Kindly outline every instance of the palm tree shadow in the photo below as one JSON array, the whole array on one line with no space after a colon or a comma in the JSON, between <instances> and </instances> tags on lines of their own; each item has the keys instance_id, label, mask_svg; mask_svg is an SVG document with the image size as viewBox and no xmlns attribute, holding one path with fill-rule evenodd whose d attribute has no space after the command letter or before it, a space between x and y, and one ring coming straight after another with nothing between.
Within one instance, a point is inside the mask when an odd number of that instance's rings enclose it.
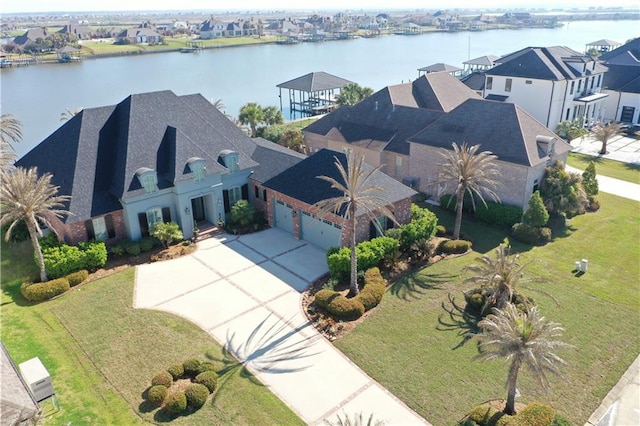
<instances>
[{"instance_id":1,"label":"palm tree shadow","mask_svg":"<svg viewBox=\"0 0 640 426\"><path fill-rule=\"evenodd\" d=\"M462 306L458 305L450 292L448 295L448 302L442 302L442 308L445 312L438 317L438 324L435 330L444 331L457 332L457 335L461 337L461 341L451 349L454 350L461 348L471 339L471 335L479 332L478 322L483 318L479 312L474 312L467 308L468 305Z\"/></svg>"},{"instance_id":2,"label":"palm tree shadow","mask_svg":"<svg viewBox=\"0 0 640 426\"><path fill-rule=\"evenodd\" d=\"M634 163L624 163L624 167L629 170L634 171L640 171L640 164ZM638 183L637 181L634 183Z\"/></svg>"},{"instance_id":3,"label":"palm tree shadow","mask_svg":"<svg viewBox=\"0 0 640 426\"><path fill-rule=\"evenodd\" d=\"M316 333L309 333L309 336L302 336L300 332L312 325L308 322L292 329L287 324L292 322L277 319L270 321L272 314L270 314L255 327L244 342L236 343L236 333L227 333L226 343L222 349L222 356L218 357L209 353L205 356L211 360L223 364L219 371L218 389L214 395L214 401L232 377L237 376L248 380L256 386L265 386L253 373L282 374L293 373L304 370L313 364L310 359L307 365L299 362L311 358L318 354L310 348L321 336Z\"/></svg>"},{"instance_id":4,"label":"palm tree shadow","mask_svg":"<svg viewBox=\"0 0 640 426\"><path fill-rule=\"evenodd\" d=\"M429 291L442 289L442 284L446 284L456 276L449 274L438 273L431 274L422 272L424 273L411 273L396 281L390 286L389 291L395 296L403 300L418 299Z\"/></svg>"}]
</instances>

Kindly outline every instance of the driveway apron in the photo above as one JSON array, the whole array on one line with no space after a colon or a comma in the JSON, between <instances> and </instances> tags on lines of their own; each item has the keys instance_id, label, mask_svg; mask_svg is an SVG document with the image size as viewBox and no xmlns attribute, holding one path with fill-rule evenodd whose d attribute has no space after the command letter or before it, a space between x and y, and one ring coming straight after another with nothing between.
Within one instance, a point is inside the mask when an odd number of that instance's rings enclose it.
<instances>
[{"instance_id":1,"label":"driveway apron","mask_svg":"<svg viewBox=\"0 0 640 426\"><path fill-rule=\"evenodd\" d=\"M238 237L225 234L200 242L196 253L175 260L142 265L137 268L134 307L170 312L186 318L200 326L231 352L275 394L308 424L321 424L326 419L335 421L338 415L362 414L366 419L370 415L391 425L429 424L367 375L320 335L308 321L301 308L301 292L317 279L328 272L324 250L299 240L279 229L271 229Z\"/></svg>"}]
</instances>

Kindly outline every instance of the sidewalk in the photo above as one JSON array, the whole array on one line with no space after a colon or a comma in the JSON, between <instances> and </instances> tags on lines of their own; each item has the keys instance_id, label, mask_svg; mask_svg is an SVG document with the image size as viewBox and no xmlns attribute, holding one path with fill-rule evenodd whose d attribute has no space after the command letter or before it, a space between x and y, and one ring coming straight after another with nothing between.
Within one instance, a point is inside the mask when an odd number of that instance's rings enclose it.
<instances>
[{"instance_id":1,"label":"sidewalk","mask_svg":"<svg viewBox=\"0 0 640 426\"><path fill-rule=\"evenodd\" d=\"M640 185L604 176L597 175L599 191L630 199L637 201L640 201ZM583 171L566 165L565 169L569 172L582 174Z\"/></svg>"},{"instance_id":2,"label":"sidewalk","mask_svg":"<svg viewBox=\"0 0 640 426\"><path fill-rule=\"evenodd\" d=\"M599 153L602 144L590 135L576 139L571 142L573 148L572 152L624 162L633 164L640 165L640 140L620 135L614 137L609 140L607 144L607 154L601 155Z\"/></svg>"}]
</instances>

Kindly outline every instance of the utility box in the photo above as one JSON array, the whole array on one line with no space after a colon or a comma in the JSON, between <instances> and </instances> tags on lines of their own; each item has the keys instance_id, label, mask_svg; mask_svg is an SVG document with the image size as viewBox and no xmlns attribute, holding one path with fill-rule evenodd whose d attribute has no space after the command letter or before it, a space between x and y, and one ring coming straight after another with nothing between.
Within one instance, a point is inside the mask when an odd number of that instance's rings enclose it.
<instances>
[{"instance_id":1,"label":"utility box","mask_svg":"<svg viewBox=\"0 0 640 426\"><path fill-rule=\"evenodd\" d=\"M54 395L55 394L49 373L48 372L38 357L24 362L19 365L19 369L22 376L27 385L29 386L37 402L40 402Z\"/></svg>"},{"instance_id":2,"label":"utility box","mask_svg":"<svg viewBox=\"0 0 640 426\"><path fill-rule=\"evenodd\" d=\"M584 273L586 273L588 269L588 260L586 259L582 259L581 262L581 271Z\"/></svg>"}]
</instances>

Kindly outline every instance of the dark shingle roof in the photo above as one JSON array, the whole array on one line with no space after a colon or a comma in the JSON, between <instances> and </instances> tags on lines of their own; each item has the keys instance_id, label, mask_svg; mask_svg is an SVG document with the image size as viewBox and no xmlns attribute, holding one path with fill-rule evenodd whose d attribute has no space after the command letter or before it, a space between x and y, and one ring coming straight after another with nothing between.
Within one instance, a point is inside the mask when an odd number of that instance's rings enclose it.
<instances>
[{"instance_id":1,"label":"dark shingle roof","mask_svg":"<svg viewBox=\"0 0 640 426\"><path fill-rule=\"evenodd\" d=\"M37 413L39 407L32 394L28 385L24 380L2 342L0 342L0 377L2 378L0 392L0 417L2 420L2 424L10 425L27 424L26 420L33 418Z\"/></svg>"},{"instance_id":2,"label":"dark shingle roof","mask_svg":"<svg viewBox=\"0 0 640 426\"><path fill-rule=\"evenodd\" d=\"M547 160L540 156L537 140L540 135L556 139L555 148L557 153L563 153L569 151L570 147L566 142L562 141L553 133L518 106L513 104L474 99L470 99L448 114L444 115L432 124L410 139L411 142L442 148L450 149L453 142L460 144L466 142L471 145L481 144L481 151L490 151L497 155L500 160L527 166L533 166ZM500 121L495 121L498 116Z\"/></svg>"},{"instance_id":3,"label":"dark shingle roof","mask_svg":"<svg viewBox=\"0 0 640 426\"><path fill-rule=\"evenodd\" d=\"M303 76L278 84L276 87L308 92L312 92L335 89L341 88L347 84L352 83L351 81L323 72L313 72Z\"/></svg>"},{"instance_id":4,"label":"dark shingle roof","mask_svg":"<svg viewBox=\"0 0 640 426\"><path fill-rule=\"evenodd\" d=\"M330 176L341 183L342 179L335 165L335 159L339 160L346 169L347 162L345 154L325 149L322 149L263 184L266 187L311 205L328 198L337 197L343 194L336 189L332 189L329 183L318 178L318 176ZM372 186L378 186L385 189L378 195L391 204L417 194L414 190L399 182L380 171L376 171L372 176L370 181ZM365 170L371 170L371 166L365 165Z\"/></svg>"},{"instance_id":5,"label":"dark shingle roof","mask_svg":"<svg viewBox=\"0 0 640 426\"><path fill-rule=\"evenodd\" d=\"M251 178L262 183L270 179L306 158L304 154L299 153L270 141L260 138L253 139L257 145L252 155L252 159L260 164L254 169L254 173Z\"/></svg>"},{"instance_id":6,"label":"dark shingle roof","mask_svg":"<svg viewBox=\"0 0 640 426\"><path fill-rule=\"evenodd\" d=\"M471 89L479 91L483 90L485 85L485 76L484 72L475 71L467 75L461 79L461 82Z\"/></svg>"},{"instance_id":7,"label":"dark shingle roof","mask_svg":"<svg viewBox=\"0 0 640 426\"><path fill-rule=\"evenodd\" d=\"M605 73L602 85L605 89L631 93L640 93L640 66L608 65L609 69L607 73Z\"/></svg>"},{"instance_id":8,"label":"dark shingle roof","mask_svg":"<svg viewBox=\"0 0 640 426\"><path fill-rule=\"evenodd\" d=\"M609 64L615 62L616 57L623 55L628 57L629 56L637 61L636 62L640 61L640 37L633 39L621 46L609 52L602 54L599 59Z\"/></svg>"}]
</instances>

